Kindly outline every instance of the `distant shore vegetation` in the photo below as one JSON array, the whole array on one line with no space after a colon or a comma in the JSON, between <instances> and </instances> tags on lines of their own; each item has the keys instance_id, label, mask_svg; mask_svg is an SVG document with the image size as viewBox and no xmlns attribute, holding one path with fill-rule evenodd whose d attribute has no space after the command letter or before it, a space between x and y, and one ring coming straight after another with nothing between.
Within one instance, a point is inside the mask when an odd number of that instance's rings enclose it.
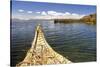
<instances>
[{"instance_id":1,"label":"distant shore vegetation","mask_svg":"<svg viewBox=\"0 0 100 67\"><path fill-rule=\"evenodd\" d=\"M66 23L79 22L83 22L89 24L96 24L96 12L95 14L91 14L87 16L85 16L80 19L54 19L54 23Z\"/></svg>"}]
</instances>

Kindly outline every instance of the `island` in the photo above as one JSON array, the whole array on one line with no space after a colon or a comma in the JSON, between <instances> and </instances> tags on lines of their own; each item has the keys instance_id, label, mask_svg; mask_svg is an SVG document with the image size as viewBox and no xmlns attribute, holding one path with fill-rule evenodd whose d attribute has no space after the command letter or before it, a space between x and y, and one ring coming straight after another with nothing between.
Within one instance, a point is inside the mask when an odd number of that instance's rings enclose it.
<instances>
[{"instance_id":1,"label":"island","mask_svg":"<svg viewBox=\"0 0 100 67\"><path fill-rule=\"evenodd\" d=\"M81 17L83 18L77 19L54 19L54 23L69 23L78 22L82 22L90 24L96 24L96 13L92 14L85 16Z\"/></svg>"}]
</instances>

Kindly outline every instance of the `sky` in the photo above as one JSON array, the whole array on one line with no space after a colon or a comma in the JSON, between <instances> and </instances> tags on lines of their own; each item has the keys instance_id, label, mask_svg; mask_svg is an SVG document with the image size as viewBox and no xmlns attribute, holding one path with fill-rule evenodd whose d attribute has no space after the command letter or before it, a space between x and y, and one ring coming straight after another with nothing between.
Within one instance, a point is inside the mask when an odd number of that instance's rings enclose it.
<instances>
[{"instance_id":1,"label":"sky","mask_svg":"<svg viewBox=\"0 0 100 67\"><path fill-rule=\"evenodd\" d=\"M96 6L92 5L79 5L69 4L65 4L51 3L36 2L19 1L12 1L12 7L11 5L12 11L12 18L23 19L42 19L46 18L44 19L59 18L71 18L78 19L86 15L87 15L91 14L96 13Z\"/></svg>"}]
</instances>

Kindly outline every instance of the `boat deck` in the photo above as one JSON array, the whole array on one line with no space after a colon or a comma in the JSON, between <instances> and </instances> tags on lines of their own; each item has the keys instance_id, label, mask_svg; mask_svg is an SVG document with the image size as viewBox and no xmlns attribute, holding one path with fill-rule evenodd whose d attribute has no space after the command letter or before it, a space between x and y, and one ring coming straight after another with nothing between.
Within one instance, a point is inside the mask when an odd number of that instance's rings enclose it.
<instances>
[{"instance_id":1,"label":"boat deck","mask_svg":"<svg viewBox=\"0 0 100 67\"><path fill-rule=\"evenodd\" d=\"M47 42L44 36L44 34L40 25L38 25L35 31L35 36L33 41L32 44L31 48L29 49L26 55L26 56L23 61L16 65L16 67L20 67L21 65L21 67L26 66L38 65L51 64L65 64L72 63L72 62L58 53L51 48L51 47Z\"/></svg>"}]
</instances>

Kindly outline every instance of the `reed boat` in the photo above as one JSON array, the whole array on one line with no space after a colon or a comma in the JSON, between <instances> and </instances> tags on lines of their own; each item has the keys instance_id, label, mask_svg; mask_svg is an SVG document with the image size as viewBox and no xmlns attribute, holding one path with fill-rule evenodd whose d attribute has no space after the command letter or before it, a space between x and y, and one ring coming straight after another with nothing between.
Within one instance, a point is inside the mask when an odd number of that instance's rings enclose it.
<instances>
[{"instance_id":1,"label":"reed boat","mask_svg":"<svg viewBox=\"0 0 100 67\"><path fill-rule=\"evenodd\" d=\"M26 56L23 61L17 64L16 67L32 66L37 65L44 65L47 64L45 65L52 64L67 64L72 63L72 62L60 54L58 53L54 50L52 48L47 42L44 36L44 35L41 25L39 25L36 27L34 40L33 40L31 48L29 49L26 55Z\"/></svg>"}]
</instances>

